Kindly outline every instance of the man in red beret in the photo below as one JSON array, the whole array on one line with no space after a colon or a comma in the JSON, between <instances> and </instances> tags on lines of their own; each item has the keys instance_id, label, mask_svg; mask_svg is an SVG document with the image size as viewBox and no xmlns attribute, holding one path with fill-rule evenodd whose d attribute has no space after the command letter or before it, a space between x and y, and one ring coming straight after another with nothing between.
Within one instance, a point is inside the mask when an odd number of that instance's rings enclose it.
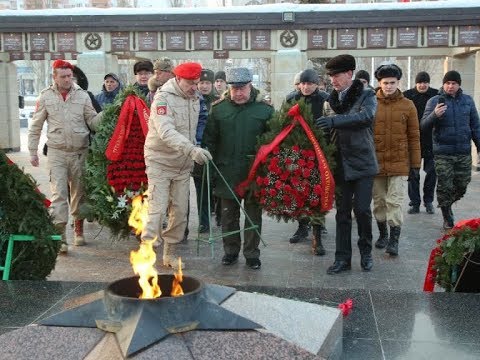
<instances>
[{"instance_id":1,"label":"man in red beret","mask_svg":"<svg viewBox=\"0 0 480 360\"><path fill-rule=\"evenodd\" d=\"M175 77L167 81L156 93L151 108L149 123L149 129L145 143L145 158L148 180L148 217L146 225L141 235L142 241L164 241L163 257L164 266L176 267L177 263L175 247L183 238L187 222L190 176L194 163L203 164L212 159L210 153L196 144L195 138L199 112L199 101L197 90L202 68L200 64L191 62L178 65L173 71ZM162 231L163 220L168 211L168 227Z\"/></svg>"},{"instance_id":2,"label":"man in red beret","mask_svg":"<svg viewBox=\"0 0 480 360\"><path fill-rule=\"evenodd\" d=\"M48 125L47 138L48 151L47 164L49 170L52 195L52 203L50 207L54 223L58 231L62 236L61 252L66 253L68 250L65 230L68 220L69 212L74 217L75 236L73 244L77 246L85 245L83 234L83 220L79 210L85 199L85 195L82 181L85 161L88 149L90 131L94 131L102 116L95 111L88 93L79 86L73 82L73 65L63 60L56 60L53 64L53 84L42 91L37 101L36 108L28 134L28 146L30 153L30 161L33 167L39 167L38 147L40 136L45 121ZM70 199L70 211L68 199Z\"/></svg>"}]
</instances>

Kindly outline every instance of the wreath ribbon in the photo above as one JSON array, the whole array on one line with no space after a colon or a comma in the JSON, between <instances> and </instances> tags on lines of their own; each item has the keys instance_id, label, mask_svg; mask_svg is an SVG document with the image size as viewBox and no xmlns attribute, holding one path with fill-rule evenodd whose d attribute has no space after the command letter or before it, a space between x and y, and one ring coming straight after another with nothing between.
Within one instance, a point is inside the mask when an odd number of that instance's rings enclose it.
<instances>
[{"instance_id":1,"label":"wreath ribbon","mask_svg":"<svg viewBox=\"0 0 480 360\"><path fill-rule=\"evenodd\" d=\"M236 186L236 191L240 197L244 197L246 190L250 183L254 180L257 169L260 164L273 150L277 146L284 140L297 124L301 125L312 145L314 149L318 163L318 168L321 178L321 201L320 205L322 211L328 211L332 209L333 203L335 184L333 176L323 152L312 131L301 114L298 103L288 110L288 115L293 118L291 123L287 126L275 137L271 143L262 145L258 151L253 164L246 179Z\"/></svg>"},{"instance_id":2,"label":"wreath ribbon","mask_svg":"<svg viewBox=\"0 0 480 360\"><path fill-rule=\"evenodd\" d=\"M148 131L148 127L149 109L143 100L134 95L129 95L122 106L115 129L108 143L105 153L107 160L114 161L121 159L125 143L129 136L131 126L135 116L138 116L144 136L146 136Z\"/></svg>"}]
</instances>

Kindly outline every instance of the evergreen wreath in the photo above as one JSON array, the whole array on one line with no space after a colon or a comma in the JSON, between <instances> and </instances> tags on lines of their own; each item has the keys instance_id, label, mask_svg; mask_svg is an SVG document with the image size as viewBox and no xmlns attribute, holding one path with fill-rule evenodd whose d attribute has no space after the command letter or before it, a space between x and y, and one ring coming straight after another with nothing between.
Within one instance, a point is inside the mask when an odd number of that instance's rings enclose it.
<instances>
[{"instance_id":1,"label":"evergreen wreath","mask_svg":"<svg viewBox=\"0 0 480 360\"><path fill-rule=\"evenodd\" d=\"M135 197L144 193L147 188L147 180L143 155L144 137L141 133L141 128L138 121L134 121L130 130L129 141L125 142L124 157L118 161L109 161L105 153L117 123L123 105L128 97L132 95L145 99L134 85L129 85L121 92L117 96L112 104L108 104L104 109L102 120L98 127L92 142L86 163L85 181L88 203L83 207L82 212L87 219L96 219L100 224L109 228L114 239L127 238L131 231L128 220L131 210L131 200Z\"/></svg>"},{"instance_id":2,"label":"evergreen wreath","mask_svg":"<svg viewBox=\"0 0 480 360\"><path fill-rule=\"evenodd\" d=\"M319 205L320 199L320 193L318 188L320 181L320 175L314 149L303 128L297 124L288 135L262 162L256 172L255 180L251 182L249 186L262 207L270 217L274 217L277 221L282 220L286 222L306 217L317 217L323 215ZM334 157L335 145L328 142L322 129L315 126L310 106L301 98L298 102L288 103L283 103L281 109L274 114L268 123L269 131L259 137L258 148L264 145L269 144L281 133L284 128L292 123L292 117L287 114L292 106L298 103L300 113L313 133L327 161L329 167L332 172L335 165Z\"/></svg>"},{"instance_id":3,"label":"evergreen wreath","mask_svg":"<svg viewBox=\"0 0 480 360\"><path fill-rule=\"evenodd\" d=\"M436 246L431 252L425 280L424 291L433 291L433 286L435 282L447 291L453 291L465 268L470 260L470 255L476 252L480 252L480 218L460 221L449 231L442 237L436 241Z\"/></svg>"},{"instance_id":4,"label":"evergreen wreath","mask_svg":"<svg viewBox=\"0 0 480 360\"><path fill-rule=\"evenodd\" d=\"M10 280L44 280L55 267L57 254L60 246L60 241L51 240L50 236L57 233L53 224L52 219L45 204L45 196L36 190L37 185L32 177L26 174L15 164L9 161L4 152L0 149L0 198L0 263L5 264L8 237L12 234L30 235L34 236L35 240L26 242L15 242L10 272Z\"/></svg>"}]
</instances>

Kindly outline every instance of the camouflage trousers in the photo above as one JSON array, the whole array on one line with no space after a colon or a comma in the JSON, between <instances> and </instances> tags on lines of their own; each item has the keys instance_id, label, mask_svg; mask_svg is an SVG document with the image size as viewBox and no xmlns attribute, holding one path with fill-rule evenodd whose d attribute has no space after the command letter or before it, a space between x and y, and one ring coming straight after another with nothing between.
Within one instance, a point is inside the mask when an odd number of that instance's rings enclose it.
<instances>
[{"instance_id":1,"label":"camouflage trousers","mask_svg":"<svg viewBox=\"0 0 480 360\"><path fill-rule=\"evenodd\" d=\"M467 187L471 180L471 173L472 159L470 154L468 155L434 155L435 169L437 176L437 199L439 207L449 206L463 197L466 191Z\"/></svg>"}]
</instances>

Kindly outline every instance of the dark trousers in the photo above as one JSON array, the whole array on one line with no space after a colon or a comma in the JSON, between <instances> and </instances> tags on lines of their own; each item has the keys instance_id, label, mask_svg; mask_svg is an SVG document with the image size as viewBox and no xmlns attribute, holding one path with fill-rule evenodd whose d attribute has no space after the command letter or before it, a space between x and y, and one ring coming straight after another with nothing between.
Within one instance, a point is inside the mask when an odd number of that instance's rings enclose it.
<instances>
[{"instance_id":1,"label":"dark trousers","mask_svg":"<svg viewBox=\"0 0 480 360\"><path fill-rule=\"evenodd\" d=\"M372 249L372 215L371 210L372 192L374 177L365 177L351 181L344 181L337 185L339 188L336 201L336 245L335 260L351 261L352 253L351 237L352 223L352 205L357 223L359 236L358 243L359 250L362 255L370 254Z\"/></svg>"},{"instance_id":2,"label":"dark trousers","mask_svg":"<svg viewBox=\"0 0 480 360\"><path fill-rule=\"evenodd\" d=\"M198 213L199 217L199 225L202 225L209 228L209 223L208 200L209 202L208 193L208 185L206 180L202 180L202 177L197 177L193 176L196 192L196 196ZM203 184L203 194L202 191L202 182Z\"/></svg>"},{"instance_id":3,"label":"dark trousers","mask_svg":"<svg viewBox=\"0 0 480 360\"><path fill-rule=\"evenodd\" d=\"M244 232L243 254L248 260L253 258L258 259L260 255L259 245L260 241L259 233L261 233L262 219L262 210L255 201L244 201L244 205L245 212L250 218L254 224L258 226L257 232L253 229ZM227 199L221 198L222 212L222 232L225 234L229 232L237 231L241 228L239 227L240 215L240 207L234 199ZM223 237L224 251L226 255L238 255L241 247L241 237L239 231L237 233ZM250 224L245 217L244 228L250 227Z\"/></svg>"},{"instance_id":4,"label":"dark trousers","mask_svg":"<svg viewBox=\"0 0 480 360\"><path fill-rule=\"evenodd\" d=\"M426 174L424 181L423 188L423 204L433 203L436 183L437 179L435 169L433 156L423 157L423 169ZM410 206L420 206L421 202L420 191L420 175L417 177L415 177L410 174L408 180L408 194L410 201Z\"/></svg>"}]
</instances>

